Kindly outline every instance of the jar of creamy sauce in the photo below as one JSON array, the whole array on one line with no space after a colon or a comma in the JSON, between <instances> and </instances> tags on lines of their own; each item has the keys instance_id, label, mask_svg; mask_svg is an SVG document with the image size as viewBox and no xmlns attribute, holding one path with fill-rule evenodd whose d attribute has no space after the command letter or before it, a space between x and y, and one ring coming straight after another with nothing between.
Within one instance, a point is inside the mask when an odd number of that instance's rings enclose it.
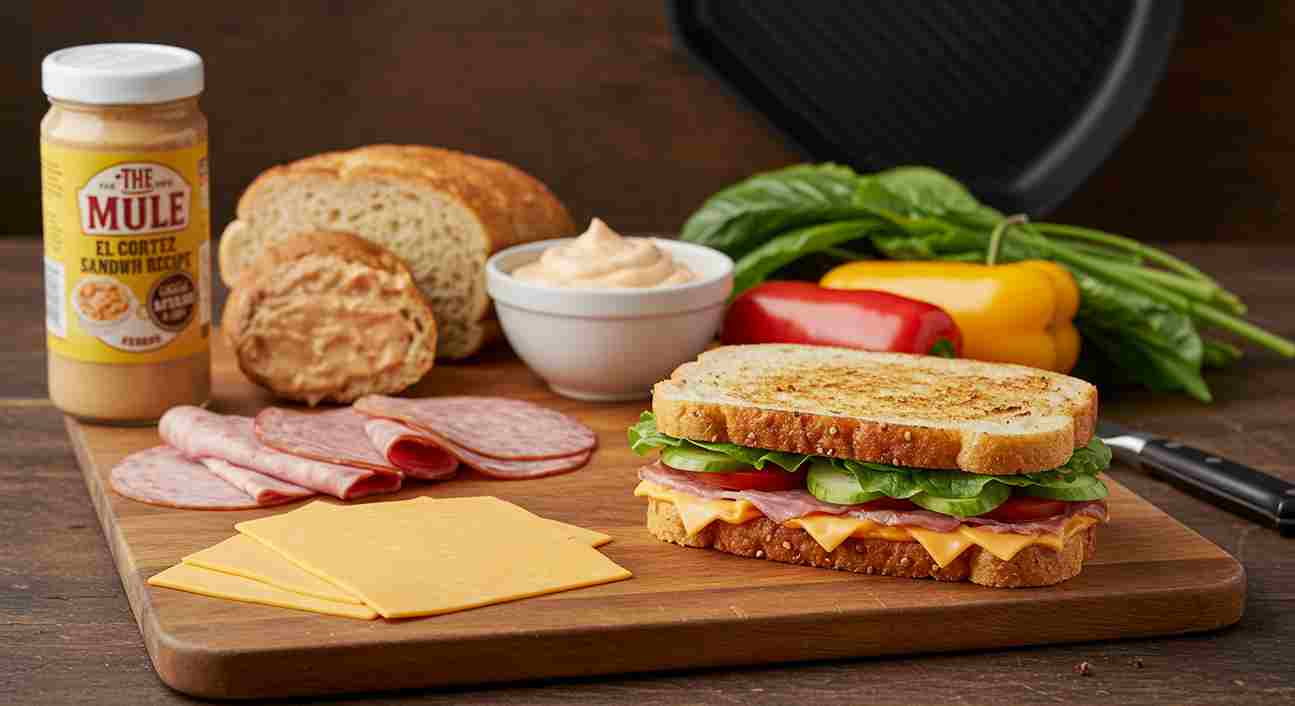
<instances>
[{"instance_id":1,"label":"jar of creamy sauce","mask_svg":"<svg viewBox=\"0 0 1295 706\"><path fill-rule=\"evenodd\" d=\"M569 242L545 249L537 261L517 268L510 274L520 280L557 287L580 288L645 288L681 284L695 280L697 275L648 238L623 237L595 217L585 232Z\"/></svg>"},{"instance_id":2,"label":"jar of creamy sauce","mask_svg":"<svg viewBox=\"0 0 1295 706\"><path fill-rule=\"evenodd\" d=\"M44 262L49 388L51 401L65 413L87 421L116 424L153 424L170 406L207 403L210 393L210 235L207 121L197 102L203 87L203 64L197 53L174 47L145 44L101 44L62 49L44 58L41 81L52 106L40 124L44 227Z\"/></svg>"}]
</instances>

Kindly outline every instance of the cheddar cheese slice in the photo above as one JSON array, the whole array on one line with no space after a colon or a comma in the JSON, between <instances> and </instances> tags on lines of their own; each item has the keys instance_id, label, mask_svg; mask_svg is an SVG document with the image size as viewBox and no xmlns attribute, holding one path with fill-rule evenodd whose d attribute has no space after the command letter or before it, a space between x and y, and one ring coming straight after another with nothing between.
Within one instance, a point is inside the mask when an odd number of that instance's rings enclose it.
<instances>
[{"instance_id":1,"label":"cheddar cheese slice","mask_svg":"<svg viewBox=\"0 0 1295 706\"><path fill-rule=\"evenodd\" d=\"M378 613L366 606L353 603L332 601L285 590L269 584L234 575L183 563L179 563L149 578L147 584L211 597L351 618L370 620L377 618Z\"/></svg>"},{"instance_id":2,"label":"cheddar cheese slice","mask_svg":"<svg viewBox=\"0 0 1295 706\"><path fill-rule=\"evenodd\" d=\"M308 507L292 512L236 524L236 530L259 541L307 571L354 594L387 619L439 614L630 578L632 574L586 544L570 540L570 533L551 522L537 522L534 514L492 496L383 502L319 510Z\"/></svg>"},{"instance_id":3,"label":"cheddar cheese slice","mask_svg":"<svg viewBox=\"0 0 1295 706\"><path fill-rule=\"evenodd\" d=\"M761 512L747 500L708 500L674 490L643 480L635 489L634 495L638 497L650 497L654 499L669 502L673 504L689 537L694 535L716 520L732 524L741 524L762 516Z\"/></svg>"},{"instance_id":4,"label":"cheddar cheese slice","mask_svg":"<svg viewBox=\"0 0 1295 706\"><path fill-rule=\"evenodd\" d=\"M363 601L349 592L302 569L271 549L247 536L238 534L213 546L182 558L182 563L265 583L286 591L331 601L363 605Z\"/></svg>"},{"instance_id":5,"label":"cheddar cheese slice","mask_svg":"<svg viewBox=\"0 0 1295 706\"><path fill-rule=\"evenodd\" d=\"M611 542L612 536L585 528L555 520L539 518L548 523L568 538L595 548L603 546Z\"/></svg>"}]
</instances>

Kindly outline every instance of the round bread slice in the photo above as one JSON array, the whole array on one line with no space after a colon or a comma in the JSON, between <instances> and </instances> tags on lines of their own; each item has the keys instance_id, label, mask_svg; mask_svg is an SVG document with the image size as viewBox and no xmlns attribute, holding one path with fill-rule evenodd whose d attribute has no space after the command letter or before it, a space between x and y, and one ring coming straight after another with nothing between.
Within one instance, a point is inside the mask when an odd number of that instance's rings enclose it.
<instances>
[{"instance_id":1,"label":"round bread slice","mask_svg":"<svg viewBox=\"0 0 1295 706\"><path fill-rule=\"evenodd\" d=\"M567 211L543 183L512 165L451 150L413 145L374 145L351 150L325 153L271 168L254 180L239 200L236 219L227 226L220 240L219 261L223 279L231 286L266 247L308 230L345 230L389 249L404 260L433 308L439 328L439 355L449 358L467 357L500 334L485 291L484 264L489 255L503 248L530 241L575 235L576 229Z\"/></svg>"},{"instance_id":2,"label":"round bread slice","mask_svg":"<svg viewBox=\"0 0 1295 706\"><path fill-rule=\"evenodd\" d=\"M237 280L224 311L222 327L245 375L282 398L314 404L324 401L347 403L367 394L395 394L418 382L434 365L437 331L432 311L402 260L384 248L350 233L320 231L304 233L267 249Z\"/></svg>"},{"instance_id":3,"label":"round bread slice","mask_svg":"<svg viewBox=\"0 0 1295 706\"><path fill-rule=\"evenodd\" d=\"M704 353L695 361L683 364L653 389L653 408L660 432L683 438L929 469L957 469L973 473L1003 475L1044 471L1058 467L1092 438L1099 403L1096 387L1077 378L1018 365L792 344L762 344L720 347Z\"/></svg>"}]
</instances>

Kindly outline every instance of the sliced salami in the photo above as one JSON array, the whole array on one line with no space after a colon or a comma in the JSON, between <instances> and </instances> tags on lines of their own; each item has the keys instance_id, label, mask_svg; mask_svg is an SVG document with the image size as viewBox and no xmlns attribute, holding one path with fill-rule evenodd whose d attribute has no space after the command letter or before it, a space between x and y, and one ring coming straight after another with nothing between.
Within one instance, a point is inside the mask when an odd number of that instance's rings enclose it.
<instances>
[{"instance_id":1,"label":"sliced salami","mask_svg":"<svg viewBox=\"0 0 1295 706\"><path fill-rule=\"evenodd\" d=\"M370 418L349 407L316 413L309 413L271 407L263 410L256 416L254 428L257 439L264 445L285 453L330 463L367 468L381 472L397 472L401 470L390 462L369 440L364 428Z\"/></svg>"},{"instance_id":2,"label":"sliced salami","mask_svg":"<svg viewBox=\"0 0 1295 706\"><path fill-rule=\"evenodd\" d=\"M446 442L445 447L466 465L489 477L506 480L519 480L539 478L574 471L586 465L592 456L592 450L569 456L548 459L522 460L501 459L484 456L459 446Z\"/></svg>"},{"instance_id":3,"label":"sliced salami","mask_svg":"<svg viewBox=\"0 0 1295 706\"><path fill-rule=\"evenodd\" d=\"M201 458L200 462L208 471L252 497L261 506L275 505L315 495L315 491L279 480L273 477L214 458Z\"/></svg>"},{"instance_id":4,"label":"sliced salami","mask_svg":"<svg viewBox=\"0 0 1295 706\"><path fill-rule=\"evenodd\" d=\"M217 414L194 406L183 406L170 409L159 422L159 433L166 442L193 459L216 458L275 477L280 480L343 499L349 499L399 490L403 477L401 473L384 472L308 459L274 450L260 443L256 438L253 419L246 417Z\"/></svg>"},{"instance_id":5,"label":"sliced salami","mask_svg":"<svg viewBox=\"0 0 1295 706\"><path fill-rule=\"evenodd\" d=\"M168 446L159 446L132 454L121 461L110 473L110 486L119 495L144 503L182 509L217 510L233 510L261 507L255 498L211 473L205 466L187 458L177 450Z\"/></svg>"},{"instance_id":6,"label":"sliced salami","mask_svg":"<svg viewBox=\"0 0 1295 706\"><path fill-rule=\"evenodd\" d=\"M429 432L477 455L510 460L537 460L579 455L594 449L598 440L591 428L566 415L525 401L493 397L462 396L410 399L371 395L356 400L354 407L365 414L400 421L420 430Z\"/></svg>"},{"instance_id":7,"label":"sliced salami","mask_svg":"<svg viewBox=\"0 0 1295 706\"><path fill-rule=\"evenodd\" d=\"M434 434L385 419L374 419L366 428L375 445L386 450L388 457L398 462L397 453L423 454L430 453L433 449L441 453L448 453L456 464L460 462L492 478L511 480L529 479L558 474L578 469L586 464L592 455L591 451L554 459L524 460L499 459L481 455L451 442Z\"/></svg>"},{"instance_id":8,"label":"sliced salami","mask_svg":"<svg viewBox=\"0 0 1295 706\"><path fill-rule=\"evenodd\" d=\"M366 420L362 427L363 431L369 442L384 459L406 473L409 477L424 480L438 480L454 475L459 465L459 460L429 437L401 423L385 419L372 419L361 417Z\"/></svg>"}]
</instances>

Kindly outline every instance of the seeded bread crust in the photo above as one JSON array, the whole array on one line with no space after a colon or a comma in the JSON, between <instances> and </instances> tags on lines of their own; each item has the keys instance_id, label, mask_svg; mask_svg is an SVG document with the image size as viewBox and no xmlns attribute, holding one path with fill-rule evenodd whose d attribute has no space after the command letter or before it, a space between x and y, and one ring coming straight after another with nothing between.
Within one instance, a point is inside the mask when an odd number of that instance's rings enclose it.
<instances>
[{"instance_id":1,"label":"seeded bread crust","mask_svg":"<svg viewBox=\"0 0 1295 706\"><path fill-rule=\"evenodd\" d=\"M930 469L958 469L973 473L1003 475L1044 471L1062 465L1074 451L1090 442L1096 422L1098 399L1096 388L1076 378L1020 366L897 354L780 344L720 347L702 354L697 361L683 364L653 389L653 409L660 432L676 437Z\"/></svg>"},{"instance_id":2,"label":"seeded bread crust","mask_svg":"<svg viewBox=\"0 0 1295 706\"><path fill-rule=\"evenodd\" d=\"M910 578L925 578L953 582L965 581L996 588L1036 587L1053 585L1079 575L1085 561L1095 556L1096 524L1074 535L1058 551L1042 546L1028 546L1009 561L1003 561L977 546L970 547L946 567L941 568L919 543L872 539L849 539L832 552L826 552L805 530L786 527L762 517L737 525L716 521L689 538L673 503L649 498L646 527L658 539L685 547L708 548L739 556L873 575Z\"/></svg>"}]
</instances>

